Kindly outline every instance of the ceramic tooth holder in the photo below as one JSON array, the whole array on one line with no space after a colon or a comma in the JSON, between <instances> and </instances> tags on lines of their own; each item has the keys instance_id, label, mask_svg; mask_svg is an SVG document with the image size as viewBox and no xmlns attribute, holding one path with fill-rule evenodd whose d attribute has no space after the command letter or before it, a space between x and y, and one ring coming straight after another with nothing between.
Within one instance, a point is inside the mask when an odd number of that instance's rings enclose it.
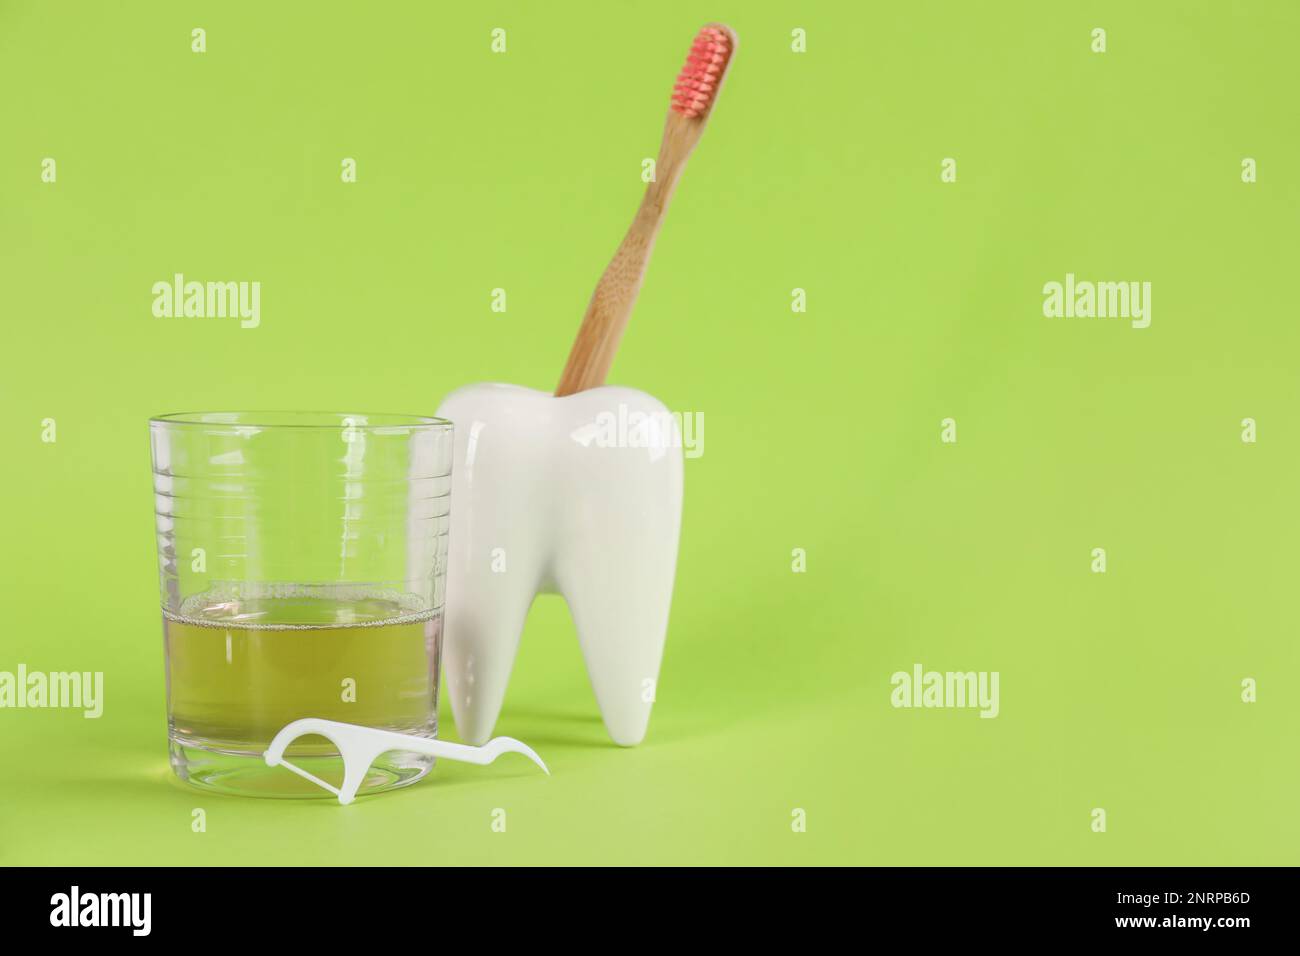
<instances>
[{"instance_id":1,"label":"ceramic tooth holder","mask_svg":"<svg viewBox=\"0 0 1300 956\"><path fill-rule=\"evenodd\" d=\"M669 616L681 520L683 469L680 427L662 403L644 392L606 385L561 396L509 384L480 384L463 387L446 398L437 414L455 422L453 485L444 653L448 692L460 737L474 745L489 740L501 709L528 611L537 593L560 593L569 606L596 699L610 737L621 746L637 745L644 738L654 698Z\"/></svg>"},{"instance_id":2,"label":"ceramic tooth holder","mask_svg":"<svg viewBox=\"0 0 1300 956\"><path fill-rule=\"evenodd\" d=\"M554 395L512 385L478 384L459 389L444 401L437 414L455 422L453 485L444 658L453 711L461 737L475 744L489 739L499 714L529 607L538 592L557 592L567 600L605 727L616 744L631 746L643 740L655 694L669 614L680 527L683 477L680 427L660 401L640 391L604 385L677 184L711 116L738 42L733 29L713 22L697 32L674 87L656 165L633 221L597 284Z\"/></svg>"}]
</instances>

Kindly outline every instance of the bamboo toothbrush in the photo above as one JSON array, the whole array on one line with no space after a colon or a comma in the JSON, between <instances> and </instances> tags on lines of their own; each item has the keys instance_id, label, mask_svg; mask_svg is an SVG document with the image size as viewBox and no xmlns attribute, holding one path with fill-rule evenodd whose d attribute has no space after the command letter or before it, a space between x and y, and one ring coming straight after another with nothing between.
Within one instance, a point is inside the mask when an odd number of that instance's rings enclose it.
<instances>
[{"instance_id":1,"label":"bamboo toothbrush","mask_svg":"<svg viewBox=\"0 0 1300 956\"><path fill-rule=\"evenodd\" d=\"M686 162L703 133L737 45L737 35L727 26L714 23L704 26L696 36L675 84L656 166L655 179L650 182L632 224L596 287L554 395L562 396L603 385L638 295L657 235Z\"/></svg>"}]
</instances>

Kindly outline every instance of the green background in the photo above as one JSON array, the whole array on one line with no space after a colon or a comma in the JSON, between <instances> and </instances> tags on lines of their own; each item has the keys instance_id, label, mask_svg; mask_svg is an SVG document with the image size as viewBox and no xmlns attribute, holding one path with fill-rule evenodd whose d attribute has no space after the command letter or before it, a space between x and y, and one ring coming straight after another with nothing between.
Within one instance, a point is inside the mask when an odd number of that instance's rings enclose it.
<instances>
[{"instance_id":1,"label":"green background","mask_svg":"<svg viewBox=\"0 0 1300 956\"><path fill-rule=\"evenodd\" d=\"M104 670L106 712L0 710L0 863L501 863L1276 864L1300 862L1295 561L1300 444L1295 281L1300 140L1294 119L1296 4L1274 3L517 3L480 4L0 3L0 251L4 489L0 669ZM552 766L549 780L516 758L485 768L443 764L421 785L352 805L229 798L188 789L169 775L145 418L158 412L207 408L317 408L431 413L450 389L482 379L552 388L592 288L636 207L642 158L655 155L672 80L695 29L713 19L730 22L742 40L720 104L682 182L611 378L705 417L705 455L689 461L677 594L649 738L628 751L606 740L563 601L547 596L535 605L497 732L528 740ZM153 318L151 286L178 271L193 279L262 282L262 327L245 331L233 320ZM918 662L931 670L999 670L1002 714L891 708L889 676ZM1151 281L1153 323L1042 317L1042 286L1070 272L1083 279ZM358 183L340 182L341 158L357 158ZM507 54L489 51L492 28L507 29ZM207 29L207 53L191 53L191 28ZM1092 28L1108 30L1108 52L1090 52ZM958 182L940 182L942 158L958 160ZM1090 572L1094 547L1107 548L1108 573ZM1242 418L1257 419L1259 442L1241 442ZM494 287L508 290L508 313L489 310ZM791 573L792 548L807 549L807 573ZM1258 183L1240 181L1245 156L1258 160ZM939 442L945 417L957 420L958 443ZM807 30L807 53L791 52L791 29ZM57 159L57 183L40 182L45 156ZM807 313L790 311L793 288L807 289ZM1258 681L1258 703L1240 700L1245 677ZM192 808L207 810L207 832L191 832ZM1107 833L1091 831L1093 807L1107 810ZM57 443L40 441L45 417L57 419ZM490 830L493 808L508 811L507 832ZM792 832L791 809L807 811L807 833Z\"/></svg>"}]
</instances>

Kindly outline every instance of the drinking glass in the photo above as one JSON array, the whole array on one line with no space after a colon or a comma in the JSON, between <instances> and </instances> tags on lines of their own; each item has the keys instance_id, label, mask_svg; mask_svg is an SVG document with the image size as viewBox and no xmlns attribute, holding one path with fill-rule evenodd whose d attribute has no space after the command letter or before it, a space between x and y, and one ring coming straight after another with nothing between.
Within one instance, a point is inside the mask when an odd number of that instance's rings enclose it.
<instances>
[{"instance_id":1,"label":"drinking glass","mask_svg":"<svg viewBox=\"0 0 1300 956\"><path fill-rule=\"evenodd\" d=\"M317 717L432 738L436 735L452 453L452 424L426 416L298 412L207 412L162 415L150 421L166 672L170 759L177 776L193 784L230 793L272 796L329 795L281 767L267 767L262 754L277 731L299 717ZM360 791L364 794L412 783L432 769L432 757L396 750L377 759ZM344 773L336 747L320 736L300 737L285 754L295 765L337 785Z\"/></svg>"}]
</instances>

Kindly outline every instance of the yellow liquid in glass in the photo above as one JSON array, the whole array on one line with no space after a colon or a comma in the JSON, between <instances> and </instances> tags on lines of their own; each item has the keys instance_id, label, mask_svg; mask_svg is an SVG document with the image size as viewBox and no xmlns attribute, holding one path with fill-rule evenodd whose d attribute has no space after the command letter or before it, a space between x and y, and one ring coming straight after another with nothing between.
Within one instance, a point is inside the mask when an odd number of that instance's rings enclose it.
<instances>
[{"instance_id":1,"label":"yellow liquid in glass","mask_svg":"<svg viewBox=\"0 0 1300 956\"><path fill-rule=\"evenodd\" d=\"M301 717L316 717L423 736L435 736L441 610L415 612L391 595L361 592L331 597L283 586L275 596L244 597L201 595L187 601L179 614L163 614L168 673L169 722L174 754L178 747L259 758L279 729ZM305 736L290 746L287 757L335 757L337 748L320 736Z\"/></svg>"}]
</instances>

